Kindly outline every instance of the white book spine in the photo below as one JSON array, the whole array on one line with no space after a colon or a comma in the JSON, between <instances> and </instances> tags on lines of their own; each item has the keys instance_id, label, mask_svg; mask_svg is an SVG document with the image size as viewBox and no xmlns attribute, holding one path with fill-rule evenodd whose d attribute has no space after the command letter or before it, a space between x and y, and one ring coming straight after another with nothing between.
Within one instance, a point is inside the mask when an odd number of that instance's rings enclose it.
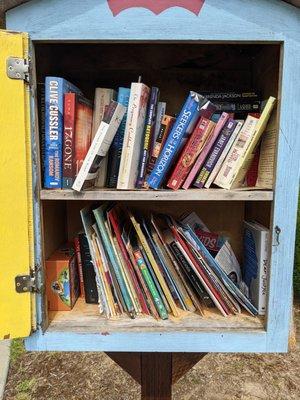
<instances>
[{"instance_id":1,"label":"white book spine","mask_svg":"<svg viewBox=\"0 0 300 400\"><path fill-rule=\"evenodd\" d=\"M256 283L257 286L256 291L256 304L258 311L259 315L265 315L266 311L267 291L268 285L269 263L269 231L262 231L260 234L260 253L258 254L259 266L259 273L258 280Z\"/></svg>"},{"instance_id":2,"label":"white book spine","mask_svg":"<svg viewBox=\"0 0 300 400\"><path fill-rule=\"evenodd\" d=\"M249 114L242 128L236 138L231 148L228 153L222 166L214 182L217 185L225 189L230 189L230 185L233 177L235 174L236 169L239 164L239 160L247 149L252 136L255 132L255 128L258 121L258 119L250 115Z\"/></svg>"},{"instance_id":3,"label":"white book spine","mask_svg":"<svg viewBox=\"0 0 300 400\"><path fill-rule=\"evenodd\" d=\"M118 128L125 113L125 108L122 104L118 104L111 119L109 123L102 120L83 163L72 187L73 190L80 191L84 183L87 178L91 179L92 177L89 173L91 167L96 157L100 156L104 157L107 153Z\"/></svg>"},{"instance_id":4,"label":"white book spine","mask_svg":"<svg viewBox=\"0 0 300 400\"><path fill-rule=\"evenodd\" d=\"M222 153L219 158L208 179L204 186L205 188L209 188L214 181L221 167L223 162L229 151L235 140L243 125L244 121L238 121L238 122L234 131L231 136Z\"/></svg>"},{"instance_id":5,"label":"white book spine","mask_svg":"<svg viewBox=\"0 0 300 400\"><path fill-rule=\"evenodd\" d=\"M139 162L141 153L141 147L143 136L145 119L147 108L147 99L149 95L149 88L145 85L141 83L132 83L129 102L124 138L117 185L117 189L134 189L138 173Z\"/></svg>"}]
</instances>

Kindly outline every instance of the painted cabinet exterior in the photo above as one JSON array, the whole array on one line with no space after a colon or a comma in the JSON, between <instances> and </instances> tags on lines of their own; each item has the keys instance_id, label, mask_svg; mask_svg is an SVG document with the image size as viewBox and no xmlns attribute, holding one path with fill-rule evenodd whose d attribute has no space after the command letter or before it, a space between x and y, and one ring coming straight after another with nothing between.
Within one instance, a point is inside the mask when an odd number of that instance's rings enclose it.
<instances>
[{"instance_id":1,"label":"painted cabinet exterior","mask_svg":"<svg viewBox=\"0 0 300 400\"><path fill-rule=\"evenodd\" d=\"M27 50L26 35L1 33L0 61L2 65L0 73L1 90L0 103L5 105L5 112L0 106L0 123L9 126L10 136L3 139L0 154L3 171L1 167L1 190L5 189L6 196L1 207L3 218L0 228L6 250L0 260L10 270L0 282L0 337L27 336L32 325L33 331L26 341L28 350L109 351L221 352L279 352L287 350L290 324L292 297L292 279L297 202L298 198L300 139L300 78L300 11L294 7L276 0L232 1L223 0L189 1L157 1L161 6L147 8L141 7L150 1L127 2L99 0L77 1L67 0L34 0L7 12L7 30L28 32L34 52L34 44L56 42L102 42L147 41L214 43L258 42L281 45L283 55L280 62L281 75L278 104L280 112L274 195L272 206L272 250L268 305L268 312L264 329L243 331L239 329L218 330L164 331L117 331L110 334L36 329L30 317L30 308L36 307L33 314L37 319L37 326L42 327L44 321L43 300L41 294L36 294L36 303L31 301L34 295L16 293L13 286L14 275L29 273L28 268L42 263L39 191L36 162L33 163L33 174L30 173L31 157L36 158L36 143L30 141L28 112L31 108L31 130L35 131L35 113L33 96L29 107L29 86L23 82L9 80L3 72L3 66L7 56L22 56ZM35 246L35 261L33 260L32 237L32 211L33 215ZM15 214L16 230L8 230ZM37 274L39 286L43 284L43 274ZM19 156L17 163L11 160L17 150ZM17 253L18 257L12 263L9 255ZM137 6L122 9L119 3ZM173 4L178 4L184 7L166 7ZM33 197L31 189L31 179L33 179ZM3 304L9 305L2 311ZM13 112L18 107L18 113Z\"/></svg>"}]
</instances>

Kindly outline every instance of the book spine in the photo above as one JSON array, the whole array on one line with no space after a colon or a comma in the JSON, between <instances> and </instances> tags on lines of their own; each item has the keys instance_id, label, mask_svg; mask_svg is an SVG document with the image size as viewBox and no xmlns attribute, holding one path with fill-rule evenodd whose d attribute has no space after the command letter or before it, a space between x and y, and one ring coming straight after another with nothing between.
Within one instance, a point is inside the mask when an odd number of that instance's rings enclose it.
<instances>
[{"instance_id":1,"label":"book spine","mask_svg":"<svg viewBox=\"0 0 300 400\"><path fill-rule=\"evenodd\" d=\"M106 119L106 118L103 119L95 136L78 174L72 187L72 189L79 191L81 190L86 180L90 181L91 183L96 179L97 175L100 165L101 161L106 154L110 146L116 132L124 115L125 111L125 107L122 105L113 101L111 103L111 109L113 109L113 113L110 118Z\"/></svg>"},{"instance_id":2,"label":"book spine","mask_svg":"<svg viewBox=\"0 0 300 400\"><path fill-rule=\"evenodd\" d=\"M140 250L138 249L137 249L133 251L136 262L141 272L143 277L152 297L157 311L162 319L168 319L168 314L166 309L162 301L154 283L150 274L148 270L145 262Z\"/></svg>"},{"instance_id":3,"label":"book spine","mask_svg":"<svg viewBox=\"0 0 300 400\"><path fill-rule=\"evenodd\" d=\"M58 189L62 187L62 151L63 129L63 86L62 79L53 77L46 77L45 84L45 159L44 182L44 187L48 189L55 188L53 189Z\"/></svg>"},{"instance_id":4,"label":"book spine","mask_svg":"<svg viewBox=\"0 0 300 400\"><path fill-rule=\"evenodd\" d=\"M76 95L73 93L66 93L64 97L64 124L63 147L63 172L62 189L69 189L71 188L75 178L75 167L74 163L75 145L75 140L74 136L75 130L75 113Z\"/></svg>"},{"instance_id":5,"label":"book spine","mask_svg":"<svg viewBox=\"0 0 300 400\"><path fill-rule=\"evenodd\" d=\"M214 182L216 185L221 187L225 189L230 189L231 184L240 158L243 153L244 148L247 147L252 135L254 134L258 119L252 116L248 116L244 124L226 158Z\"/></svg>"},{"instance_id":6,"label":"book spine","mask_svg":"<svg viewBox=\"0 0 300 400\"><path fill-rule=\"evenodd\" d=\"M148 176L150 174L153 168L154 164L151 160L151 159L154 154L155 150L154 151L156 141L160 132L161 126L164 116L166 112L166 103L164 102L158 102L157 106L156 115L155 125L153 137L153 140L151 144L151 150L146 170Z\"/></svg>"},{"instance_id":7,"label":"book spine","mask_svg":"<svg viewBox=\"0 0 300 400\"><path fill-rule=\"evenodd\" d=\"M109 151L108 158L108 162L107 177L106 186L109 188L117 188L117 183L119 171L121 157L125 130L127 114L127 110L129 101L130 93L130 88L119 88L117 101L126 107L126 111L121 123L115 136Z\"/></svg>"},{"instance_id":8,"label":"book spine","mask_svg":"<svg viewBox=\"0 0 300 400\"><path fill-rule=\"evenodd\" d=\"M80 297L85 297L84 284L83 274L83 270L82 259L80 249L80 243L78 235L74 240L74 244L77 261L78 271L80 286Z\"/></svg>"},{"instance_id":9,"label":"book spine","mask_svg":"<svg viewBox=\"0 0 300 400\"><path fill-rule=\"evenodd\" d=\"M189 188L194 180L198 172L203 164L208 153L218 136L223 128L229 117L230 116L226 113L222 113L222 114L217 123L212 133L205 143L204 148L203 146L202 150L193 166L188 175L182 187L185 190Z\"/></svg>"},{"instance_id":10,"label":"book spine","mask_svg":"<svg viewBox=\"0 0 300 400\"><path fill-rule=\"evenodd\" d=\"M169 133L175 121L175 118L168 115L164 115L161 122L158 134L155 141L151 157L150 157L147 169L147 173L150 174L153 169L157 159Z\"/></svg>"},{"instance_id":11,"label":"book spine","mask_svg":"<svg viewBox=\"0 0 300 400\"><path fill-rule=\"evenodd\" d=\"M136 183L136 188L142 188L144 183L149 154L151 150L151 145L153 138L155 126L156 110L159 94L159 89L155 87L152 87L150 95L149 103L148 108L144 133L144 140L143 147L140 160L139 171Z\"/></svg>"},{"instance_id":12,"label":"book spine","mask_svg":"<svg viewBox=\"0 0 300 400\"><path fill-rule=\"evenodd\" d=\"M205 131L208 129L210 122L208 119L202 117L191 135L178 160L171 176L167 184L168 187L174 190L176 190L180 188L189 172L198 154L202 144Z\"/></svg>"},{"instance_id":13,"label":"book spine","mask_svg":"<svg viewBox=\"0 0 300 400\"><path fill-rule=\"evenodd\" d=\"M265 315L266 311L267 303L267 290L268 284L269 266L270 262L269 257L269 232L264 230L261 234L261 250L260 254L259 277L258 300L257 306L259 315Z\"/></svg>"},{"instance_id":14,"label":"book spine","mask_svg":"<svg viewBox=\"0 0 300 400\"><path fill-rule=\"evenodd\" d=\"M134 189L135 187L138 171L140 154L140 150L142 146L143 133L144 129L146 110L150 89L145 85L141 83L132 83L131 88L125 132L118 179L117 188L123 190L130 189Z\"/></svg>"},{"instance_id":15,"label":"book spine","mask_svg":"<svg viewBox=\"0 0 300 400\"><path fill-rule=\"evenodd\" d=\"M232 119L229 119L226 125L221 132L211 150L204 165L201 170L194 184L194 186L199 188L203 188L206 181L208 177L216 163L220 155L224 149L237 124L237 122Z\"/></svg>"},{"instance_id":16,"label":"book spine","mask_svg":"<svg viewBox=\"0 0 300 400\"><path fill-rule=\"evenodd\" d=\"M244 121L240 120L237 124L235 129L233 133L230 137L223 151L217 161L205 184L205 188L209 188L214 181L221 167L223 162L232 146L237 136L243 125Z\"/></svg>"},{"instance_id":17,"label":"book spine","mask_svg":"<svg viewBox=\"0 0 300 400\"><path fill-rule=\"evenodd\" d=\"M147 184L154 189L158 189L162 184L176 156L184 145L185 138L189 136L193 130L201 115L201 106L207 104L207 100L202 96L194 92L190 92L182 109L177 119L176 120L161 152L150 175L147 180Z\"/></svg>"},{"instance_id":18,"label":"book spine","mask_svg":"<svg viewBox=\"0 0 300 400\"><path fill-rule=\"evenodd\" d=\"M88 303L97 304L99 299L98 294L96 283L96 276L91 256L87 239L85 234L79 234L80 251L82 260L82 269L84 285L85 301Z\"/></svg>"},{"instance_id":19,"label":"book spine","mask_svg":"<svg viewBox=\"0 0 300 400\"><path fill-rule=\"evenodd\" d=\"M241 186L242 183L254 157L255 153L254 151L256 147L261 136L265 130L273 109L275 105L276 100L274 97L270 97L268 100L258 121L248 143L244 147L240 157L237 161L236 167L232 177L229 183L229 187L233 189L237 187Z\"/></svg>"}]
</instances>

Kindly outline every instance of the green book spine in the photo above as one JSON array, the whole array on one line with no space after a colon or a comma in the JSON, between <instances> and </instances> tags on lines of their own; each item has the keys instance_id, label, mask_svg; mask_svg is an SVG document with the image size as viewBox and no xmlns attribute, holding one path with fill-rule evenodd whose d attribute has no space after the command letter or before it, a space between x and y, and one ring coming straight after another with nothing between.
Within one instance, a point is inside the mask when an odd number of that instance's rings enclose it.
<instances>
[{"instance_id":1,"label":"green book spine","mask_svg":"<svg viewBox=\"0 0 300 400\"><path fill-rule=\"evenodd\" d=\"M134 255L138 266L141 272L150 292L153 298L155 306L159 314L162 319L168 319L168 314L164 305L156 288L156 287L148 270L144 259L140 251L141 250L134 250Z\"/></svg>"}]
</instances>

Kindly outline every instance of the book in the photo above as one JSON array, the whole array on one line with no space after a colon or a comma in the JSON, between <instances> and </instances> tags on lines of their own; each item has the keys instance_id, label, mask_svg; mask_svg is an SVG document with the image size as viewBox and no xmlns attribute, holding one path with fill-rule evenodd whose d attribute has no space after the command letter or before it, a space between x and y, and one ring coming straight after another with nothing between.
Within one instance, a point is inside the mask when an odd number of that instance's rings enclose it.
<instances>
[{"instance_id":1,"label":"book","mask_svg":"<svg viewBox=\"0 0 300 400\"><path fill-rule=\"evenodd\" d=\"M92 123L93 110L92 103L81 95L74 93L66 93L64 96L64 124L63 147L63 173L62 188L67 190L71 188L84 160L91 143Z\"/></svg>"},{"instance_id":2,"label":"book","mask_svg":"<svg viewBox=\"0 0 300 400\"><path fill-rule=\"evenodd\" d=\"M195 92L190 92L168 136L160 154L151 173L147 179L147 184L154 189L158 189L163 183L175 159L185 144L185 141L194 129L200 117L203 116L209 118L215 110L215 108L210 101L209 101L203 96Z\"/></svg>"},{"instance_id":3,"label":"book","mask_svg":"<svg viewBox=\"0 0 300 400\"><path fill-rule=\"evenodd\" d=\"M92 129L92 140L93 140L97 132L101 122L109 105L112 100L116 100L116 94L115 90L108 88L96 88L95 90L94 105L94 109ZM102 164L95 182L95 186L99 187L101 188L105 186L106 181L108 161L108 157L104 157Z\"/></svg>"},{"instance_id":4,"label":"book","mask_svg":"<svg viewBox=\"0 0 300 400\"><path fill-rule=\"evenodd\" d=\"M265 315L267 303L267 293L270 259L270 231L265 227L255 222L250 222L244 221L244 262L243 266L244 276L244 281L248 287L251 301L258 310L258 315Z\"/></svg>"},{"instance_id":5,"label":"book","mask_svg":"<svg viewBox=\"0 0 300 400\"><path fill-rule=\"evenodd\" d=\"M92 259L87 238L85 233L79 233L78 235L82 265L82 271L84 287L84 294L86 303L97 304L99 300L98 296L98 292L96 282L96 276L93 263L92 264Z\"/></svg>"},{"instance_id":6,"label":"book","mask_svg":"<svg viewBox=\"0 0 300 400\"><path fill-rule=\"evenodd\" d=\"M125 130L127 114L127 110L129 101L130 93L130 88L119 87L118 93L117 102L123 105L126 107L126 111L121 123L114 138L108 153L107 175L106 182L106 186L109 188L117 188L117 183L118 177L121 158Z\"/></svg>"},{"instance_id":7,"label":"book","mask_svg":"<svg viewBox=\"0 0 300 400\"><path fill-rule=\"evenodd\" d=\"M234 131L230 137L224 149L218 159L204 186L205 188L209 188L211 186L215 179L223 163L223 162L227 155L239 132L243 126L244 120L238 120Z\"/></svg>"},{"instance_id":8,"label":"book","mask_svg":"<svg viewBox=\"0 0 300 400\"><path fill-rule=\"evenodd\" d=\"M237 123L234 119L229 118L212 146L211 150L208 154L206 161L204 163L194 184L194 186L199 188L203 188L206 181L209 175L216 163L220 155L224 149L231 136L235 129Z\"/></svg>"},{"instance_id":9,"label":"book","mask_svg":"<svg viewBox=\"0 0 300 400\"><path fill-rule=\"evenodd\" d=\"M246 91L244 92L203 92L203 96L204 95L215 104L217 108L217 112L238 113L244 113L259 112L261 104L260 98L260 94L254 91Z\"/></svg>"},{"instance_id":10,"label":"book","mask_svg":"<svg viewBox=\"0 0 300 400\"><path fill-rule=\"evenodd\" d=\"M81 255L79 238L77 235L74 239L74 245L77 261L78 271L80 286L80 297L85 298L84 283L83 275L83 271L82 256Z\"/></svg>"},{"instance_id":11,"label":"book","mask_svg":"<svg viewBox=\"0 0 300 400\"><path fill-rule=\"evenodd\" d=\"M238 160L242 153L244 148L246 147L255 131L255 128L259 118L249 115L248 115L242 127L226 157L213 183L221 187L229 189L230 187L230 183L233 179L233 178Z\"/></svg>"},{"instance_id":12,"label":"book","mask_svg":"<svg viewBox=\"0 0 300 400\"><path fill-rule=\"evenodd\" d=\"M37 83L37 90L38 112L38 126L40 138L40 151L42 167L41 170L41 179L43 183L44 181L45 163L45 84L44 82L42 83Z\"/></svg>"},{"instance_id":13,"label":"book","mask_svg":"<svg viewBox=\"0 0 300 400\"><path fill-rule=\"evenodd\" d=\"M174 190L179 189L184 182L196 159L203 148L207 139L211 134L216 124L206 118L201 117L193 132L190 136L185 146L182 151L170 178L167 184L168 187Z\"/></svg>"},{"instance_id":14,"label":"book","mask_svg":"<svg viewBox=\"0 0 300 400\"><path fill-rule=\"evenodd\" d=\"M142 147L143 137L148 100L150 91L149 87L142 83L136 82L131 84L131 88L127 114L126 124L124 138L117 185L117 189L134 189L138 174L140 152Z\"/></svg>"},{"instance_id":15,"label":"book","mask_svg":"<svg viewBox=\"0 0 300 400\"><path fill-rule=\"evenodd\" d=\"M101 162L107 153L113 139L125 113L125 107L121 104L120 104L112 100L95 136L90 147L79 172L72 187L72 189L79 191L84 187L82 186L88 187L94 184Z\"/></svg>"},{"instance_id":16,"label":"book","mask_svg":"<svg viewBox=\"0 0 300 400\"><path fill-rule=\"evenodd\" d=\"M207 138L201 151L190 171L187 176L182 186L185 190L189 188L193 182L198 172L202 166L210 150L226 123L229 117L228 113L222 113L214 128L211 132L208 138Z\"/></svg>"},{"instance_id":17,"label":"book","mask_svg":"<svg viewBox=\"0 0 300 400\"><path fill-rule=\"evenodd\" d=\"M72 244L66 244L54 252L45 262L46 274L46 290L48 305L48 310L53 311L70 311L74 306L79 295L79 283L77 266L75 254Z\"/></svg>"},{"instance_id":18,"label":"book","mask_svg":"<svg viewBox=\"0 0 300 400\"><path fill-rule=\"evenodd\" d=\"M149 160L147 171L148 174L150 174L154 166L162 148L175 121L174 117L168 115L164 115L161 121L159 128L158 133L156 137L151 156Z\"/></svg>"},{"instance_id":19,"label":"book","mask_svg":"<svg viewBox=\"0 0 300 400\"><path fill-rule=\"evenodd\" d=\"M256 121L254 129L251 133L249 139L245 141L239 134L237 138L240 138L238 145L242 147L238 157L229 175L226 176L226 180L222 174L222 168L219 174L218 173L217 180L220 174L220 179L216 183L220 186L227 189L233 189L241 186L255 154L255 149L266 127L270 117L276 101L274 97L270 96L266 103L259 119ZM241 132L244 130L242 128ZM225 172L226 175L226 169Z\"/></svg>"},{"instance_id":20,"label":"book","mask_svg":"<svg viewBox=\"0 0 300 400\"><path fill-rule=\"evenodd\" d=\"M257 182L258 176L258 172L260 153L260 142L256 147L254 151L254 156L250 166L246 174L244 181L244 186L247 187L255 187Z\"/></svg>"},{"instance_id":21,"label":"book","mask_svg":"<svg viewBox=\"0 0 300 400\"><path fill-rule=\"evenodd\" d=\"M152 145L155 127L156 117L156 110L159 97L159 89L156 87L152 87L149 98L149 102L147 110L146 119L144 130L143 144L140 159L139 166L139 170L136 183L136 188L142 188L144 183L146 172L146 168L148 163L149 155L152 149Z\"/></svg>"},{"instance_id":22,"label":"book","mask_svg":"<svg viewBox=\"0 0 300 400\"><path fill-rule=\"evenodd\" d=\"M64 79L59 77L47 76L45 80L45 136L44 141L45 145L44 172L44 188L49 189L58 189L62 188L62 158L63 136L63 126L64 104L64 94L70 92L81 93L79 89L76 86Z\"/></svg>"},{"instance_id":23,"label":"book","mask_svg":"<svg viewBox=\"0 0 300 400\"><path fill-rule=\"evenodd\" d=\"M149 163L148 161L147 168L147 173L149 174L152 170L150 166L150 160L154 150L154 146L158 136L163 118L166 113L166 104L167 103L158 101L157 106L155 122L154 133L152 137L150 148Z\"/></svg>"}]
</instances>

